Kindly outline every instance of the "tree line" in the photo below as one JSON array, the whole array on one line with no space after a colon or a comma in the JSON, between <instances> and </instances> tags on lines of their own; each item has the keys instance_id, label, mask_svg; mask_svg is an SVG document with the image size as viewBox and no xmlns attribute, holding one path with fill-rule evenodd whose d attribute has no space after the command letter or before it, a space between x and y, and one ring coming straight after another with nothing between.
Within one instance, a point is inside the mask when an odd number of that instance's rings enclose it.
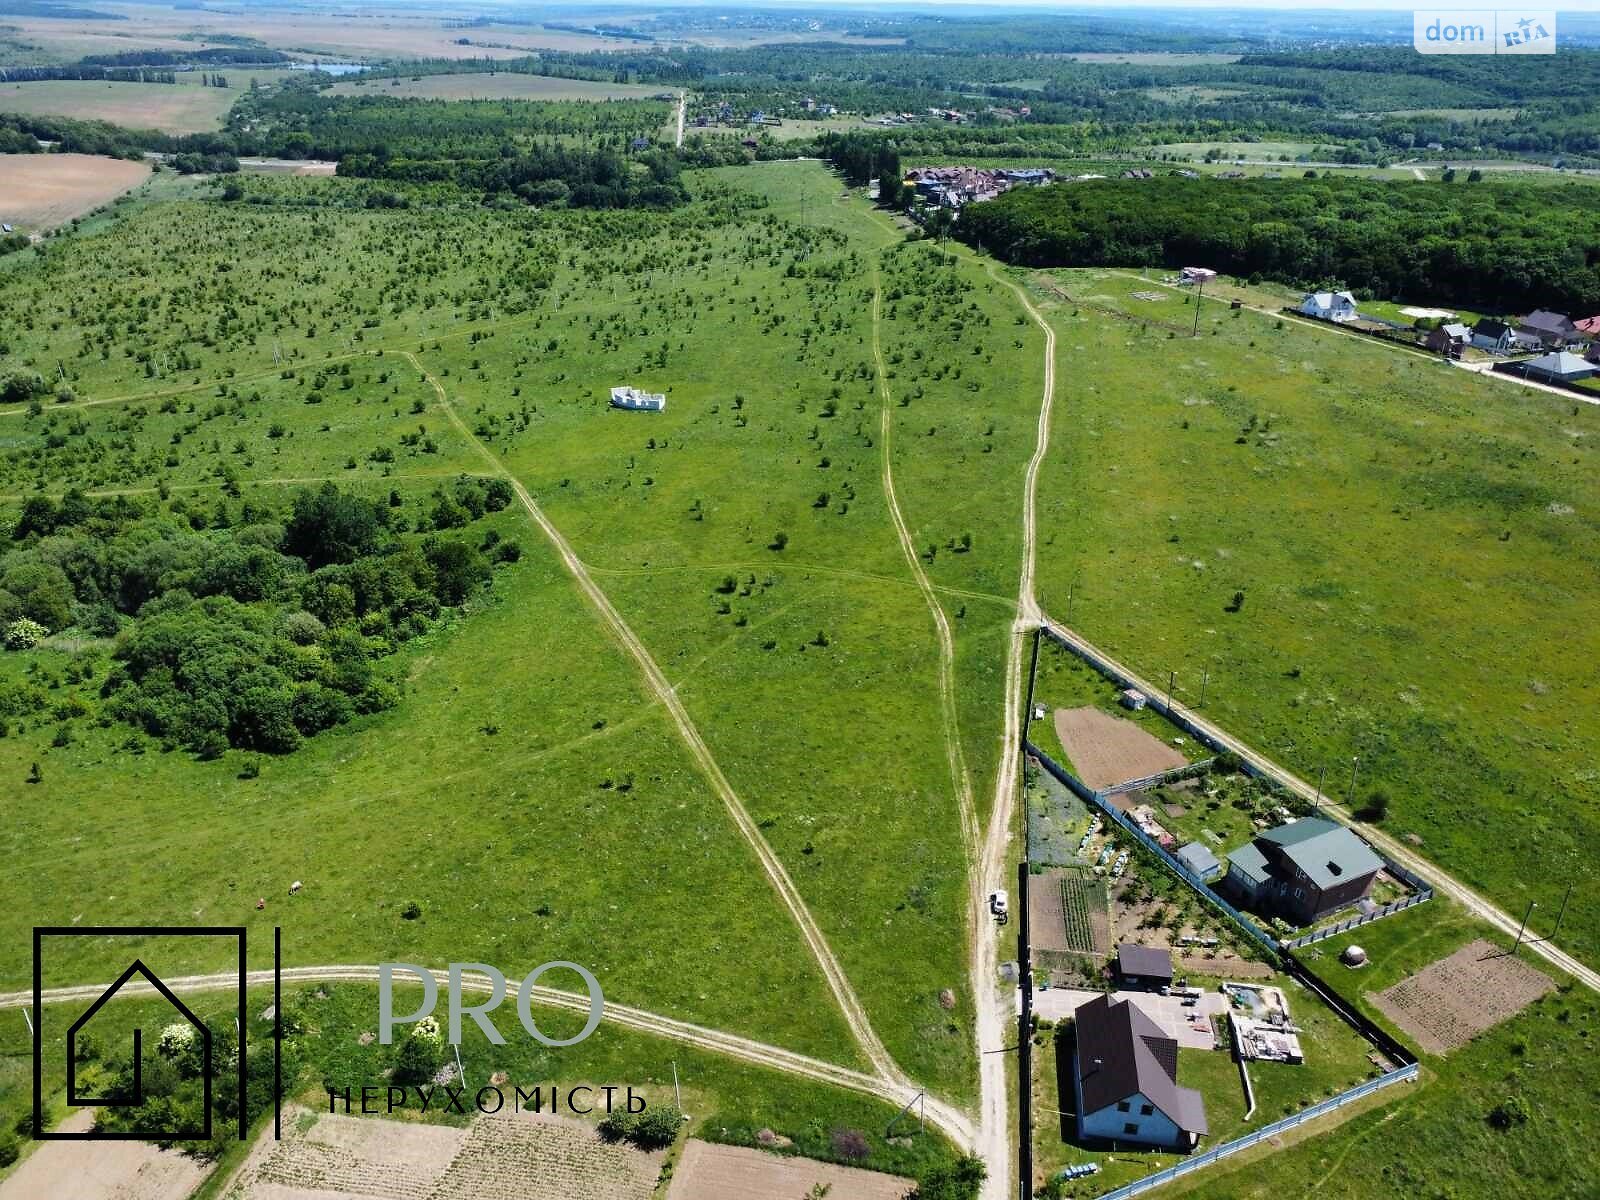
<instances>
[{"instance_id":1,"label":"tree line","mask_svg":"<svg viewBox=\"0 0 1600 1200\"><path fill-rule=\"evenodd\" d=\"M1335 178L1225 181L1165 177L1141 181L1099 180L1019 190L963 211L957 236L1014 263L1045 266L1205 266L1239 276L1261 276L1309 287L1335 283L1376 296L1428 300L1496 311L1520 312L1542 307L1589 315L1600 311L1600 190L1580 185L1554 187L1507 183L1408 183Z\"/></svg>"}]
</instances>

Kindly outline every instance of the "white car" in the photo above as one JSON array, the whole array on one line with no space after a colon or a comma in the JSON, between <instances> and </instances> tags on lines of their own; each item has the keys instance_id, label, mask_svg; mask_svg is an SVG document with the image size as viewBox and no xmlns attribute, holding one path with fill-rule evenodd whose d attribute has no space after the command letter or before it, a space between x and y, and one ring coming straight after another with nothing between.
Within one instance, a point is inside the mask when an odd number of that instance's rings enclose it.
<instances>
[{"instance_id":1,"label":"white car","mask_svg":"<svg viewBox=\"0 0 1600 1200\"><path fill-rule=\"evenodd\" d=\"M1009 900L1008 893L1004 890L996 890L989 894L988 903L991 913L997 920L1004 921L1008 919L1009 911Z\"/></svg>"}]
</instances>

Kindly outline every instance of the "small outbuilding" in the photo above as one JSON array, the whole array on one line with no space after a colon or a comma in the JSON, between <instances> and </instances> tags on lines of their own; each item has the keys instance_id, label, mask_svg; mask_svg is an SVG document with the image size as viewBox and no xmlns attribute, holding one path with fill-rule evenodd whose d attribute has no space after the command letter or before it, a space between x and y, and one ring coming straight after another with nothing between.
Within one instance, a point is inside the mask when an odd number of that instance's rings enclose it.
<instances>
[{"instance_id":1,"label":"small outbuilding","mask_svg":"<svg viewBox=\"0 0 1600 1200\"><path fill-rule=\"evenodd\" d=\"M627 410L664 412L666 402L665 394L656 394L643 392L630 386L621 386L610 389L610 402L613 407Z\"/></svg>"},{"instance_id":2,"label":"small outbuilding","mask_svg":"<svg viewBox=\"0 0 1600 1200\"><path fill-rule=\"evenodd\" d=\"M1183 285L1202 285L1215 279L1217 274L1216 270L1200 267L1183 267L1180 272L1179 282Z\"/></svg>"},{"instance_id":3,"label":"small outbuilding","mask_svg":"<svg viewBox=\"0 0 1600 1200\"><path fill-rule=\"evenodd\" d=\"M1123 707L1135 711L1144 709L1147 704L1147 698L1140 690L1129 688L1121 692L1119 700Z\"/></svg>"},{"instance_id":4,"label":"small outbuilding","mask_svg":"<svg viewBox=\"0 0 1600 1200\"><path fill-rule=\"evenodd\" d=\"M1180 863L1203 881L1209 880L1221 871L1221 863L1215 853L1201 842L1193 841L1183 846L1174 855Z\"/></svg>"},{"instance_id":5,"label":"small outbuilding","mask_svg":"<svg viewBox=\"0 0 1600 1200\"><path fill-rule=\"evenodd\" d=\"M1119 983L1125 989L1154 991L1172 984L1173 970L1170 950L1131 944L1120 944L1117 953L1117 975Z\"/></svg>"}]
</instances>

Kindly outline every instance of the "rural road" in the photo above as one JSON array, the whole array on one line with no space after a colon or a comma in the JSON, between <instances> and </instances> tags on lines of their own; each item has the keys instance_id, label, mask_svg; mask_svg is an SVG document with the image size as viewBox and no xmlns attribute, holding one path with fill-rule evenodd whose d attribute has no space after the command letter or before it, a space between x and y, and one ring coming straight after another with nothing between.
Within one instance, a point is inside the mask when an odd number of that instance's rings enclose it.
<instances>
[{"instance_id":1,"label":"rural road","mask_svg":"<svg viewBox=\"0 0 1600 1200\"><path fill-rule=\"evenodd\" d=\"M864 1008L838 960L782 864L727 779L669 681L647 649L593 579L569 543L537 505L528 489L468 427L435 377L425 370L410 351L400 352L434 389L449 420L496 474L507 480L525 511L544 534L607 629L635 661L651 694L660 701L696 762L756 856L773 887L803 935L863 1052L884 1080L903 1087L911 1086L872 1028Z\"/></svg>"},{"instance_id":2,"label":"rural road","mask_svg":"<svg viewBox=\"0 0 1600 1200\"><path fill-rule=\"evenodd\" d=\"M1474 915L1486 921L1508 935L1516 936L1521 923L1394 837L1373 826L1360 823L1361 836L1411 870L1431 881L1437 893L1446 894ZM1254 766L1285 782L1293 792L1305 799L1316 801L1352 825L1357 824L1347 809L1184 704L1174 701L1171 708ZM1549 962L1596 992L1600 992L1600 975L1545 939L1522 942ZM1151 695L1162 695L1165 689L1142 678L1078 634L1047 617L1043 619L1057 635L1106 662L1128 679L1132 686Z\"/></svg>"},{"instance_id":3,"label":"rural road","mask_svg":"<svg viewBox=\"0 0 1600 1200\"><path fill-rule=\"evenodd\" d=\"M1019 783L1018 769L1022 739L1023 658L1027 640L1040 618L1035 593L1037 478L1047 450L1055 389L1056 336L1020 285L1000 277L990 261L987 272L1010 289L1044 336L1044 375L1034 451L1025 471L1022 515L1023 547L1016 616L1008 646L1005 679L1005 708L994 801L977 868L980 894L1007 886L1008 840ZM975 1153L989 1165L981 1200L1006 1200L1012 1193L1014 1174L1006 1055L999 1052L1018 1031L1007 1028L1014 1019L1010 990L997 987L999 932L987 922L975 925L972 959L972 989L976 999L980 1078L980 1110Z\"/></svg>"},{"instance_id":4,"label":"rural road","mask_svg":"<svg viewBox=\"0 0 1600 1200\"><path fill-rule=\"evenodd\" d=\"M687 91L680 91L676 115L676 129L675 144L679 149L683 145Z\"/></svg>"},{"instance_id":5,"label":"rural road","mask_svg":"<svg viewBox=\"0 0 1600 1200\"><path fill-rule=\"evenodd\" d=\"M607 1001L605 1005L605 1021L757 1065L870 1095L899 1107L912 1098L917 1088L825 1062L778 1047ZM376 965L328 965L286 968L281 972L284 983L352 982L377 984L380 975ZM964 1114L930 1097L926 1103L927 1118L963 1148L973 1143L972 1125ZM238 985L236 972L173 978L162 981L178 994L231 990ZM590 996L537 986L530 990L537 1003L587 1013ZM103 994L105 984L47 989L40 994L45 1003L91 1001ZM0 994L0 1010L32 1008L32 990ZM480 994L492 991L488 978L464 973L462 990ZM152 985L135 980L125 984L119 995L156 995ZM249 986L272 986L272 971L250 971L246 977ZM441 987L448 987L448 973L432 972Z\"/></svg>"}]
</instances>

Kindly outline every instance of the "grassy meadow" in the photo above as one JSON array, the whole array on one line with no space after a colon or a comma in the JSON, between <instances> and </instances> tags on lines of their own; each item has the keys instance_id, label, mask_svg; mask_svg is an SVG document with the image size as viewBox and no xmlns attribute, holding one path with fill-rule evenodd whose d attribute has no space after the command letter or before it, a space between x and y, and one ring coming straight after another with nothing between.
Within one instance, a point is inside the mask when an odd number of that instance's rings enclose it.
<instances>
[{"instance_id":1,"label":"grassy meadow","mask_svg":"<svg viewBox=\"0 0 1600 1200\"><path fill-rule=\"evenodd\" d=\"M997 757L1004 647L1014 596L1020 487L1040 390L1038 332L1017 323L1014 298L965 251L892 246L899 234L817 164L776 164L700 176L692 205L670 213L472 213L417 188L410 209L366 209L367 186L347 180L248 179L245 203L192 199L141 206L16 268L6 286L22 303L4 330L15 366L54 370L67 399L0 411L0 503L17 504L33 484L203 510L221 496L277 495L325 479L421 507L442 479L495 469L447 421L416 357L496 461L524 481L655 656L823 929L896 1061L942 1093L971 1096L974 1061L966 964L966 862L945 743L935 625L898 544L882 488L884 402L873 349L875 280L896 485L914 542L954 631L953 704L975 803L988 807ZM15 724L0 745L0 775L21 780L40 762L12 841L40 870L10 911L68 923L65 879L100 878L97 920L211 919L284 926L289 962L459 959L463 929L509 967L561 954L593 966L613 998L855 1064L857 1057L795 929L628 661L603 632L538 533L511 509L492 523L526 550L481 600L389 660L405 694L397 709L354 721L242 780L239 754L201 763L151 744L125 752L126 727L89 716L55 747L56 722ZM110 831L72 835L61 795L117 797L118 826L136 820L184 865L110 886L124 853ZM92 713L109 643L59 640L34 654L0 657L2 669L76 694ZM605 389L621 382L668 391L665 414L610 411ZM105 968L86 950L71 965L86 979Z\"/></svg>"},{"instance_id":2,"label":"grassy meadow","mask_svg":"<svg viewBox=\"0 0 1600 1200\"><path fill-rule=\"evenodd\" d=\"M1065 272L1034 283L1059 333L1063 390L1041 489L1041 601L1060 620L1075 579L1073 626L1150 677L1176 670L1178 698L1197 703L1203 669L1209 671L1206 713L1313 781L1327 764L1329 794L1364 804L1379 790L1393 801L1386 827L1517 913L1532 899L1552 915L1569 881L1577 880L1562 941L1593 959L1600 893L1582 871L1600 779L1583 764L1593 736L1595 638L1587 566L1600 546L1594 466L1599 413L1591 406L1483 380L1386 347L1216 305L1205 310L1198 341L1185 337L1194 311L1182 295L1146 303L1137 277L1115 272Z\"/></svg>"}]
</instances>

